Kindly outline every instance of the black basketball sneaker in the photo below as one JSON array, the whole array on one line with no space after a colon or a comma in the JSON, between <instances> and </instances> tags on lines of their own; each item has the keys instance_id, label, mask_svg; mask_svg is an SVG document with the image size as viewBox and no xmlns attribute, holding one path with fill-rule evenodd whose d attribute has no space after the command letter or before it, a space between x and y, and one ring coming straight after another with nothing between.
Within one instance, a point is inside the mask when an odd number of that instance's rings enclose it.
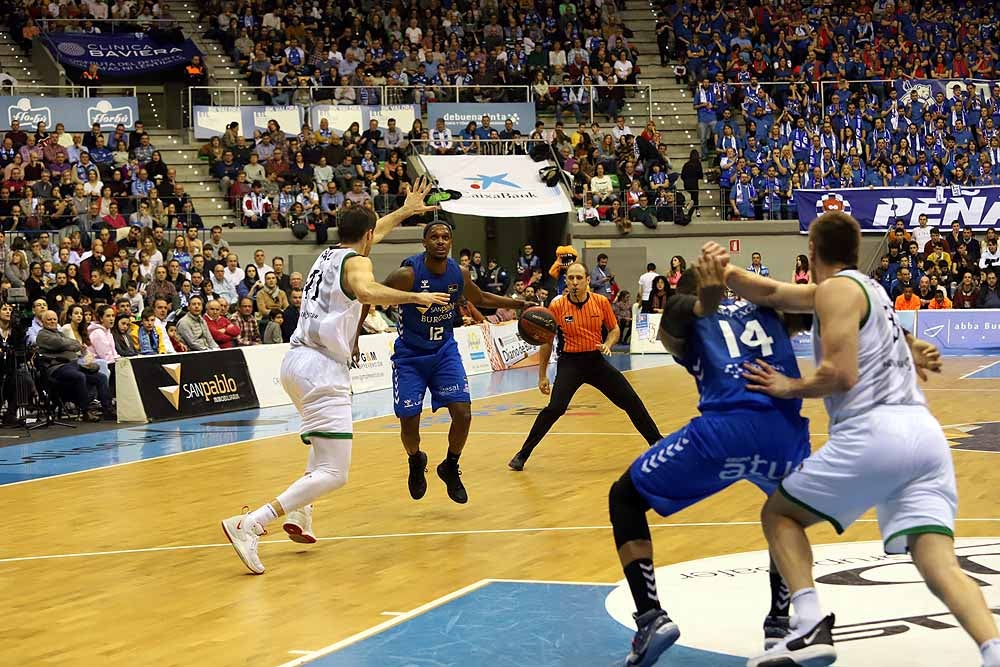
<instances>
[{"instance_id":1,"label":"black basketball sneaker","mask_svg":"<svg viewBox=\"0 0 1000 667\"><path fill-rule=\"evenodd\" d=\"M460 468L457 462L455 463L445 460L440 463L437 468L437 473L440 479L445 482L448 495L455 503L464 504L468 502L468 496L465 488L460 478L461 474Z\"/></svg>"},{"instance_id":2,"label":"black basketball sneaker","mask_svg":"<svg viewBox=\"0 0 1000 667\"><path fill-rule=\"evenodd\" d=\"M425 495L427 488L427 484L425 476L426 471L427 459L426 453L422 451L418 451L418 453L409 457L409 467L408 486L411 497L415 500L419 500Z\"/></svg>"},{"instance_id":3,"label":"black basketball sneaker","mask_svg":"<svg viewBox=\"0 0 1000 667\"><path fill-rule=\"evenodd\" d=\"M835 619L834 615L830 614L803 633L796 632L792 638L783 640L762 655L749 659L746 667L825 667L834 663L837 657L832 635Z\"/></svg>"},{"instance_id":4,"label":"black basketball sneaker","mask_svg":"<svg viewBox=\"0 0 1000 667\"><path fill-rule=\"evenodd\" d=\"M789 620L789 616L774 616L770 615L765 618L763 626L765 640L764 645L765 650L772 648L788 635L790 631Z\"/></svg>"}]
</instances>

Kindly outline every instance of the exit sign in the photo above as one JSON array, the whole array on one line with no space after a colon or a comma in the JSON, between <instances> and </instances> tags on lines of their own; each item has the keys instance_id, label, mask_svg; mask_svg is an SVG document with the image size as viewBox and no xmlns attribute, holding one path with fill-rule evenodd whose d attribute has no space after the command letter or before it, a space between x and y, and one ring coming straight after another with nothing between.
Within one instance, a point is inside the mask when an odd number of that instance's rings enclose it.
<instances>
[{"instance_id":1,"label":"exit sign","mask_svg":"<svg viewBox=\"0 0 1000 667\"><path fill-rule=\"evenodd\" d=\"M732 253L740 253L741 244L739 239L730 239L729 242L729 251Z\"/></svg>"}]
</instances>

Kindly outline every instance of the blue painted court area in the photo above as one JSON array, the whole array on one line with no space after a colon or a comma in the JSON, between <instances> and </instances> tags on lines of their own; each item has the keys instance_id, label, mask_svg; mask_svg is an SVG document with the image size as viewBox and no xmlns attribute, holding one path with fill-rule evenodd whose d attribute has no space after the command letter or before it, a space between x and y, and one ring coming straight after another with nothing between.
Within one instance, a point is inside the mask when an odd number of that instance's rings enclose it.
<instances>
[{"instance_id":1,"label":"blue painted court area","mask_svg":"<svg viewBox=\"0 0 1000 667\"><path fill-rule=\"evenodd\" d=\"M624 664L633 633L612 619L605 608L605 599L614 586L524 582L490 582L481 587L334 652L303 663L318 667L480 667L607 667ZM676 645L657 662L664 667L735 667L745 665L746 659Z\"/></svg>"},{"instance_id":2,"label":"blue painted court area","mask_svg":"<svg viewBox=\"0 0 1000 667\"><path fill-rule=\"evenodd\" d=\"M289 405L265 409L242 411L196 418L123 427L118 429L63 437L0 448L0 485L21 482L167 456L250 440L298 432L300 422L295 407ZM534 389L538 383L537 367L469 376L470 390L474 401L502 394ZM356 395L353 400L353 415L356 421L392 416L392 391L384 390ZM623 371L658 367L671 363L666 355L633 356L615 355L609 360ZM512 401L508 404L477 409L473 402L473 417L526 407L521 402ZM426 412L422 422L425 427L437 424L436 417ZM429 395L424 406L429 408Z\"/></svg>"},{"instance_id":3,"label":"blue painted court area","mask_svg":"<svg viewBox=\"0 0 1000 667\"><path fill-rule=\"evenodd\" d=\"M965 375L963 379L971 379L975 380L982 379L996 379L1000 378L1000 361L999 361Z\"/></svg>"}]
</instances>

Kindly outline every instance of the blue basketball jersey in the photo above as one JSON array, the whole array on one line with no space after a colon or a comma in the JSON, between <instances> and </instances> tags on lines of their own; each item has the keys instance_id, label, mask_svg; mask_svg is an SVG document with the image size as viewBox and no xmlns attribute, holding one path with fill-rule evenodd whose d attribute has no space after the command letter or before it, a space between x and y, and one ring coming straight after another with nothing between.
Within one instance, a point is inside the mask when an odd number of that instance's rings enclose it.
<instances>
[{"instance_id":1,"label":"blue basketball jersey","mask_svg":"<svg viewBox=\"0 0 1000 667\"><path fill-rule=\"evenodd\" d=\"M398 325L400 340L410 349L428 353L436 351L446 343L453 340L453 324L455 317L456 305L461 298L464 291L464 280L460 266L455 260L448 258L445 272L439 275L431 272L425 264L425 252L405 259L400 266L413 268L414 278L412 292L435 292L450 294L450 302L444 306L436 305L426 308L411 304L400 305L401 316Z\"/></svg>"},{"instance_id":2,"label":"blue basketball jersey","mask_svg":"<svg viewBox=\"0 0 1000 667\"><path fill-rule=\"evenodd\" d=\"M802 403L801 399L778 399L746 388L747 382L742 376L744 363L762 359L785 375L798 379L800 375L790 339L783 323L773 310L742 301L725 300L714 315L695 319L692 332L687 339L684 358L678 360L696 380L700 396L699 409L702 413L723 411L741 408L758 409L776 409L798 415Z\"/></svg>"}]
</instances>

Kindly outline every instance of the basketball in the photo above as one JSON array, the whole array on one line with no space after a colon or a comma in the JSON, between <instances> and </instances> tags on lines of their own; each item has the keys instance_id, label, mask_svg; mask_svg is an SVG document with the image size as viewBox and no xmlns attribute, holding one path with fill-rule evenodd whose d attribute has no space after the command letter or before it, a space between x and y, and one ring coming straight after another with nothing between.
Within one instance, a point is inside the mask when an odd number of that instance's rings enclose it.
<instances>
[{"instance_id":1,"label":"basketball","mask_svg":"<svg viewBox=\"0 0 1000 667\"><path fill-rule=\"evenodd\" d=\"M518 331L523 340L534 345L539 345L551 343L556 333L557 328L554 316L546 307L534 306L524 310L518 322Z\"/></svg>"}]
</instances>

